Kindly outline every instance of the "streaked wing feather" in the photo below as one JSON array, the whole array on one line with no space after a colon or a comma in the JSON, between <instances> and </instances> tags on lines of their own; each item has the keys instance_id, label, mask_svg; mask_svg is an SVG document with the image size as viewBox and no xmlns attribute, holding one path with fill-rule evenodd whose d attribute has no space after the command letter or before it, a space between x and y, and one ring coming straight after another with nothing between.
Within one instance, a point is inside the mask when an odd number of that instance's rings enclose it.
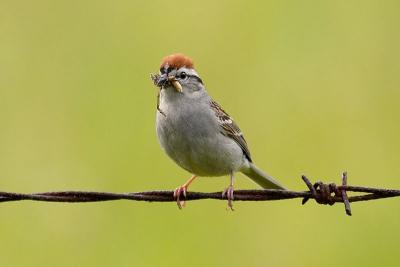
<instances>
[{"instance_id":1,"label":"streaked wing feather","mask_svg":"<svg viewBox=\"0 0 400 267\"><path fill-rule=\"evenodd\" d=\"M241 148L247 159L251 162L252 162L250 152L248 148L247 143L241 131L237 125L233 120L221 107L217 102L213 101L212 100L210 104L216 115L221 126L221 133L226 136L232 138Z\"/></svg>"}]
</instances>

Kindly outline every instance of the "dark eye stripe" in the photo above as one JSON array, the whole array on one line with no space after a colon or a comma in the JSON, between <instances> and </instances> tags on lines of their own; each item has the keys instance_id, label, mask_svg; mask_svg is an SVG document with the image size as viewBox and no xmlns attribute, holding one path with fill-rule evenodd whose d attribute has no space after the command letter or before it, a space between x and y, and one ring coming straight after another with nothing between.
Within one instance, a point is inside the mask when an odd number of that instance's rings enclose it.
<instances>
[{"instance_id":1,"label":"dark eye stripe","mask_svg":"<svg viewBox=\"0 0 400 267\"><path fill-rule=\"evenodd\" d=\"M164 66L165 67L160 68L160 73L163 74L169 73L172 69L172 68ZM203 82L201 78L195 75L190 74L186 73L185 73L187 77L194 78L199 82L202 84L203 84Z\"/></svg>"},{"instance_id":2,"label":"dark eye stripe","mask_svg":"<svg viewBox=\"0 0 400 267\"><path fill-rule=\"evenodd\" d=\"M203 84L203 83L200 77L193 75L188 75L189 77L193 77L194 78L199 82L202 84Z\"/></svg>"}]
</instances>

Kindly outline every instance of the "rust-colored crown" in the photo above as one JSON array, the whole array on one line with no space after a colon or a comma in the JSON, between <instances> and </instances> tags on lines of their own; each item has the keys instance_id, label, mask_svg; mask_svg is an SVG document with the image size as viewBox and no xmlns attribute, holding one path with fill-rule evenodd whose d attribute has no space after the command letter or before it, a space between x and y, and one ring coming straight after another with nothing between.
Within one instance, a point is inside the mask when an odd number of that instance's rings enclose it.
<instances>
[{"instance_id":1,"label":"rust-colored crown","mask_svg":"<svg viewBox=\"0 0 400 267\"><path fill-rule=\"evenodd\" d=\"M180 69L181 67L194 68L193 61L193 60L186 56L180 53L176 53L176 54L169 55L163 58L160 68L164 68L167 65L172 68Z\"/></svg>"}]
</instances>

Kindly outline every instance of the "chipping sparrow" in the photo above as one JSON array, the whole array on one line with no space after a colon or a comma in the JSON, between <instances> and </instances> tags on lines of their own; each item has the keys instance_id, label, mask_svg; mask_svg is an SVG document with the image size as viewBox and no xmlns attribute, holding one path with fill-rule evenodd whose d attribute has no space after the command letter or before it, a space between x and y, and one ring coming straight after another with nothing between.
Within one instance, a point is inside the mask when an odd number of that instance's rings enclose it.
<instances>
[{"instance_id":1,"label":"chipping sparrow","mask_svg":"<svg viewBox=\"0 0 400 267\"><path fill-rule=\"evenodd\" d=\"M233 120L208 94L201 79L193 66L193 60L181 54L174 54L163 58L159 74L151 75L154 84L160 88L157 104L156 128L159 141L163 149L179 166L193 174L187 182L174 190L174 196L177 200L178 207L182 208L184 202L179 200L181 195L186 195L187 188L197 176L217 176L230 175L230 186L224 190L222 196L228 198L228 205L232 210L234 173L240 171L264 188L279 189L285 189L281 184L266 174L253 163L247 144L241 131Z\"/></svg>"}]
</instances>

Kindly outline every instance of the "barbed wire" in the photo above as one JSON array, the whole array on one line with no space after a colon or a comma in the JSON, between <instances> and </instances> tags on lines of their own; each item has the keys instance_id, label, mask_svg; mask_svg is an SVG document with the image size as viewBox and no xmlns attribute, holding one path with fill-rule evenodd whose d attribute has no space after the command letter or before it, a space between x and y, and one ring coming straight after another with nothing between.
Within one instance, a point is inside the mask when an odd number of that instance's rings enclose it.
<instances>
[{"instance_id":1,"label":"barbed wire","mask_svg":"<svg viewBox=\"0 0 400 267\"><path fill-rule=\"evenodd\" d=\"M266 201L302 198L302 204L304 204L310 199L315 199L317 203L325 205L332 205L338 202L344 203L346 214L351 216L350 202L366 201L400 196L400 190L386 189L347 185L347 174L345 171L342 176L342 184L338 186L333 183L327 184L318 181L313 185L307 177L303 175L302 178L310 191L296 191L269 189L257 190L234 190L234 201ZM100 192L84 191L59 191L55 192L47 192L26 194L22 193L0 192L0 202L20 201L25 200L52 202L67 202L71 203L86 202L94 202L120 200L127 200L157 202L169 202L176 201L173 195L173 191L153 191L122 193ZM181 197L181 200L188 201L205 199L226 200L227 198L222 196L222 192L187 192L186 196ZM365 193L364 194L348 197L347 192Z\"/></svg>"}]
</instances>

